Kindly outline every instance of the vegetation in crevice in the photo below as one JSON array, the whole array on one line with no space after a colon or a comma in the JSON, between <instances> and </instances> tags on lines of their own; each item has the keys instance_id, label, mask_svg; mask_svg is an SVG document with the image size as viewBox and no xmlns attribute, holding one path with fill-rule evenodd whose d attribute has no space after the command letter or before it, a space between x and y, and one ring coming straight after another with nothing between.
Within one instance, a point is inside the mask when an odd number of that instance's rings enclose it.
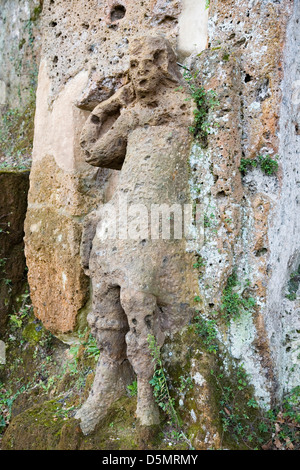
<instances>
[{"instance_id":1,"label":"vegetation in crevice","mask_svg":"<svg viewBox=\"0 0 300 470\"><path fill-rule=\"evenodd\" d=\"M219 349L218 333L216 327L217 323L215 319L206 319L200 315L196 315L194 321L194 325L196 333L202 341L208 352L216 354Z\"/></svg>"},{"instance_id":2,"label":"vegetation in crevice","mask_svg":"<svg viewBox=\"0 0 300 470\"><path fill-rule=\"evenodd\" d=\"M288 293L286 294L286 298L292 301L296 300L297 298L297 292L299 288L300 282L300 265L299 265L297 270L293 272L290 274L290 278L288 282Z\"/></svg>"},{"instance_id":3,"label":"vegetation in crevice","mask_svg":"<svg viewBox=\"0 0 300 470\"><path fill-rule=\"evenodd\" d=\"M242 158L239 169L242 175L246 175L249 170L253 168L260 168L263 173L269 176L271 176L277 173L279 167L278 162L278 154L273 158L268 154L266 155L259 155L256 159L246 158Z\"/></svg>"},{"instance_id":4,"label":"vegetation in crevice","mask_svg":"<svg viewBox=\"0 0 300 470\"><path fill-rule=\"evenodd\" d=\"M198 139L202 147L206 148L208 144L208 136L216 125L216 123L212 123L209 118L209 112L215 108L219 103L215 90L206 90L203 86L198 83L199 72L192 74L190 70L184 67L184 71L183 76L187 84L188 90L189 93L196 106L193 112L194 116L194 123L189 129L190 133L196 138Z\"/></svg>"},{"instance_id":5,"label":"vegetation in crevice","mask_svg":"<svg viewBox=\"0 0 300 470\"><path fill-rule=\"evenodd\" d=\"M195 317L192 329L198 335L202 346L208 353L214 357L213 366L210 371L210 387L213 392L211 398L215 403L220 422L221 448L226 448L240 450L244 449L259 450L300 450L300 387L296 387L287 393L279 405L270 409L261 407L254 396L254 389L251 383L251 377L245 370L243 365L229 356L224 347L219 341L215 321L203 318Z\"/></svg>"},{"instance_id":6,"label":"vegetation in crevice","mask_svg":"<svg viewBox=\"0 0 300 470\"><path fill-rule=\"evenodd\" d=\"M153 377L150 382L153 388L153 393L155 400L160 408L167 414L170 420L176 427L180 428L180 421L174 406L174 399L170 395L166 377L164 370L159 346L157 345L155 337L153 335L149 335L148 340L149 349L152 357L153 357L154 367L155 368Z\"/></svg>"},{"instance_id":7,"label":"vegetation in crevice","mask_svg":"<svg viewBox=\"0 0 300 470\"><path fill-rule=\"evenodd\" d=\"M157 344L155 337L152 335L148 335L148 342L150 353L153 359L154 367L154 373L150 383L153 388L153 393L155 400L158 405L169 418L169 423L172 427L173 436L177 436L179 441L179 436L185 442L187 443L189 448L193 448L191 443L183 431L182 426L182 422L178 413L175 407L175 400L170 393L165 370L162 361L160 348ZM189 381L181 376L180 380L179 393L191 385Z\"/></svg>"},{"instance_id":8,"label":"vegetation in crevice","mask_svg":"<svg viewBox=\"0 0 300 470\"><path fill-rule=\"evenodd\" d=\"M254 298L249 296L244 295L245 289L242 295L238 292L239 284L236 270L233 270L233 273L229 277L226 285L223 291L220 308L221 316L228 325L232 319L234 321L241 317L242 313L245 312L253 311L256 303Z\"/></svg>"}]
</instances>

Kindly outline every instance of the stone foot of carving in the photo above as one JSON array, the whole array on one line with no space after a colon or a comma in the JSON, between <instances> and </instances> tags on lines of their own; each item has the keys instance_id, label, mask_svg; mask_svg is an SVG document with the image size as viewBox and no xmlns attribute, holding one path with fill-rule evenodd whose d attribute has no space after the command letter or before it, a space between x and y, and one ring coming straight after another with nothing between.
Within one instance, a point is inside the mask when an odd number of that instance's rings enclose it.
<instances>
[{"instance_id":1,"label":"stone foot of carving","mask_svg":"<svg viewBox=\"0 0 300 470\"><path fill-rule=\"evenodd\" d=\"M154 400L153 395L153 391L152 387L149 383L149 378L145 379L141 378L138 381L138 397L136 414L138 419L141 426L151 426L158 425L160 422L159 410Z\"/></svg>"},{"instance_id":2,"label":"stone foot of carving","mask_svg":"<svg viewBox=\"0 0 300 470\"><path fill-rule=\"evenodd\" d=\"M80 426L82 430L83 434L87 435L93 432L96 426L105 416L110 406L117 400L126 393L126 388L134 379L132 368L126 359L122 364L117 364L106 358L101 358L97 366L96 373L92 389L87 400L78 412L76 413L75 418L81 420Z\"/></svg>"}]
</instances>

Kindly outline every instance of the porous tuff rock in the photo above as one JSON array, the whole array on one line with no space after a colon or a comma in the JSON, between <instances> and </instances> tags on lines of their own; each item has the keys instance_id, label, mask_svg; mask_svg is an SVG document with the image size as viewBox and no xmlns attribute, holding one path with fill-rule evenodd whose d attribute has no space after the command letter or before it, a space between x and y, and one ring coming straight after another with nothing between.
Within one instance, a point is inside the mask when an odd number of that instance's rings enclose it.
<instances>
[{"instance_id":1,"label":"porous tuff rock","mask_svg":"<svg viewBox=\"0 0 300 470\"><path fill-rule=\"evenodd\" d=\"M282 215L275 217L279 207L284 211L290 234L297 232L296 198L297 184L293 183L293 203L278 204L279 199L290 194L291 182L296 180L296 155L294 142L288 155L281 141L283 136L289 141L285 130L286 122L278 120L281 113L283 75L290 78L290 69L283 66L286 43L295 43L295 35L287 32L287 21L292 22L291 32L295 28L297 16L297 6L288 1L277 3L267 1L254 3L246 0L241 0L236 9L236 2L226 1L211 2L209 14L209 49L193 60L193 71L199 71L198 80L206 89L214 89L221 105L210 111L211 132L206 150L194 148L191 157L194 184L201 189L200 194L206 214L210 217L210 223L205 229L205 242L200 252L206 265L200 280L200 290L203 301L201 312L208 317L222 304L222 296L229 276L235 268L241 284L239 290L240 295L252 296L257 303L253 312L243 312L237 321L231 319L229 328L218 327L223 341L232 356L242 361L255 388L256 397L260 402L269 404L278 394L278 374L276 369L281 368L282 354L278 343L286 341L279 333L283 323L283 315L279 313L286 303L283 292L290 270L297 266L299 237L292 237L288 250L284 250L284 256L280 253L278 233L284 227ZM271 177L258 168L249 171L246 176L242 176L239 167L242 158L256 159L260 154L274 157L278 155L279 171ZM274 266L281 264L281 279L271 274ZM297 383L296 367L289 377L289 383ZM271 275L273 294L268 293ZM290 103L291 93L286 93L286 103ZM297 62L293 62L293 71L294 77ZM294 135L291 122L289 135ZM287 168L284 181L282 168ZM273 301L276 290L276 307ZM298 305L294 302L294 313ZM294 352L298 344L294 341ZM273 240L270 245L270 232ZM285 381L286 388L291 386Z\"/></svg>"},{"instance_id":2,"label":"porous tuff rock","mask_svg":"<svg viewBox=\"0 0 300 470\"><path fill-rule=\"evenodd\" d=\"M99 175L92 173L64 172L56 163L53 158L49 156L35 163L31 176L31 190L28 201L29 205L25 222L25 229L26 257L29 268L28 277L35 314L52 333L63 334L73 331L78 325L81 316L77 314L85 305L88 300L89 282L82 269L80 258L80 245L82 229L81 217L85 214L86 208L92 206L98 199L93 186L102 186L104 181ZM39 290L44 285L43 296Z\"/></svg>"},{"instance_id":3,"label":"porous tuff rock","mask_svg":"<svg viewBox=\"0 0 300 470\"><path fill-rule=\"evenodd\" d=\"M193 256L186 252L185 238L152 239L148 232L149 228L148 216L154 204L181 205L190 203L188 183L189 174L187 158L192 140L188 130L192 115L191 106L186 103L186 93L178 87L179 75L176 69L176 57L169 44L164 38L144 37L133 41L131 45L131 83L95 108L88 119L81 137L81 142L86 152L88 162L94 165L120 169L120 178L115 192L109 203L109 215L117 208L119 228L124 208L128 211L128 232L121 236L114 236L114 217L108 218L105 206L100 207L92 222L93 230L87 225L83 243L84 264L93 283L93 308L88 320L101 351L94 384L90 396L76 416L81 419L82 432L88 434L105 414L112 401L125 391L125 385L132 376L129 372L129 362L137 376L138 388L137 416L141 424L148 426L158 423L159 418L149 382L154 372L154 367L148 344L149 335L156 337L158 346L162 346L165 336L180 330L191 318L193 299L197 290L197 281L192 268ZM143 209L147 210L144 230L142 226ZM92 249L88 260L91 237L94 233ZM106 229L110 235L106 237Z\"/></svg>"},{"instance_id":4,"label":"porous tuff rock","mask_svg":"<svg viewBox=\"0 0 300 470\"><path fill-rule=\"evenodd\" d=\"M3 0L1 3L0 26L0 108L4 105L5 108L23 108L28 101L33 91L35 85L37 65L39 61L41 45L40 16L43 0Z\"/></svg>"}]
</instances>

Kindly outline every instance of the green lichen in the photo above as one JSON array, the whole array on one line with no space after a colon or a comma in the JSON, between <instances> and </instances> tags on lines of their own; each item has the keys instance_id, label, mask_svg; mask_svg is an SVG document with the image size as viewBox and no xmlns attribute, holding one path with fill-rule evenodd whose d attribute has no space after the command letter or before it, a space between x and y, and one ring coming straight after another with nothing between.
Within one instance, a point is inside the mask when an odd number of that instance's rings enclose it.
<instances>
[{"instance_id":1,"label":"green lichen","mask_svg":"<svg viewBox=\"0 0 300 470\"><path fill-rule=\"evenodd\" d=\"M23 330L23 336L26 341L31 344L35 344L39 342L41 340L42 336L42 327L35 322L34 323L34 319L32 322L27 324L25 328Z\"/></svg>"}]
</instances>

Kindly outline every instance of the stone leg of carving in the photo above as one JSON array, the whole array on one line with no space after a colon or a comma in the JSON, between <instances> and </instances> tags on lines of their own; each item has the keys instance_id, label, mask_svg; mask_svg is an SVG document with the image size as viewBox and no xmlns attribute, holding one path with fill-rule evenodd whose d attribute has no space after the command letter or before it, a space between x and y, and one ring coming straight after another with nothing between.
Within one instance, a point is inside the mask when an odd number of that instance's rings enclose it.
<instances>
[{"instance_id":1,"label":"stone leg of carving","mask_svg":"<svg viewBox=\"0 0 300 470\"><path fill-rule=\"evenodd\" d=\"M153 295L139 292L129 289L121 289L121 303L127 316L130 329L126 336L127 350L127 356L137 376L138 387L137 416L142 426L150 426L159 424L159 411L153 397L152 387L149 382L153 376L154 370L154 366L148 343L148 336L153 335L157 337L158 329L159 331L156 315L157 306L156 299Z\"/></svg>"},{"instance_id":2,"label":"stone leg of carving","mask_svg":"<svg viewBox=\"0 0 300 470\"><path fill-rule=\"evenodd\" d=\"M128 325L126 317L120 303L119 295L120 291L119 288L108 288L107 286L96 293L94 297L94 308L93 312L89 314L88 319L93 334L96 338L100 351L100 357L97 366L94 382L91 391L87 400L82 407L77 413L75 417L81 420L81 429L85 435L90 434L99 422L106 414L110 405L126 393L126 388L134 379L132 368L126 356L126 349L125 336L128 329ZM102 297L101 301L98 300Z\"/></svg>"}]
</instances>

